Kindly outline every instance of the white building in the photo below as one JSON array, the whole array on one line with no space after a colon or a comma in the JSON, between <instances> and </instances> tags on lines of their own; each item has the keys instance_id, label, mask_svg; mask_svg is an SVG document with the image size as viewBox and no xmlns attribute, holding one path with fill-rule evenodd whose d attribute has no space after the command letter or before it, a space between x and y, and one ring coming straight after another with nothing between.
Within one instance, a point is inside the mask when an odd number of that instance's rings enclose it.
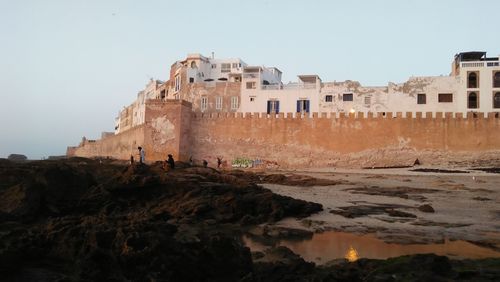
<instances>
[{"instance_id":1,"label":"white building","mask_svg":"<svg viewBox=\"0 0 500 282\"><path fill-rule=\"evenodd\" d=\"M282 73L279 69L272 67L249 66L244 68L243 72L241 88L241 105L239 111L244 112L272 113L287 112L298 112L303 113L318 112L319 100L318 100L321 87L321 79L316 75L298 75L298 82L285 84L281 82Z\"/></svg>"},{"instance_id":2,"label":"white building","mask_svg":"<svg viewBox=\"0 0 500 282\"><path fill-rule=\"evenodd\" d=\"M360 85L357 81L331 82L322 83L318 76L314 75L306 76L299 76L298 83L283 85L281 81L281 74L270 79L266 75L272 68L248 67L244 69L243 74L240 112L265 112L269 113L278 112L316 112L320 113L355 112L379 112L383 114L387 112L460 112L500 112L500 76L499 57L490 58L486 57L486 52L464 52L456 55L453 62L451 75L446 76L412 77L406 82L398 84L390 83L386 86L369 87Z\"/></svg>"},{"instance_id":3,"label":"white building","mask_svg":"<svg viewBox=\"0 0 500 282\"><path fill-rule=\"evenodd\" d=\"M144 90L140 91L137 95L137 98L134 104L132 115L132 127L139 125L144 123L145 119L145 104L146 100L153 99L159 99L160 95L159 90L158 92L159 87L163 82L159 80L150 79Z\"/></svg>"},{"instance_id":4,"label":"white building","mask_svg":"<svg viewBox=\"0 0 500 282\"><path fill-rule=\"evenodd\" d=\"M314 112L323 113L354 112L375 112L385 114L385 112L486 112L500 112L500 64L499 57L487 57L485 52L463 52L455 55L452 65L452 70L449 76L412 77L404 83L390 83L386 86L367 87L355 81L333 82L323 83L318 75L298 75L298 82L283 84L282 79L282 72L276 67L249 66L239 58L218 59L206 57L199 54L189 54L185 60L175 62L171 67L169 80L165 82L151 79L144 89L138 93L136 101L122 110L115 122L115 134L144 123L146 99L190 99L194 103L200 103L201 112L209 103L209 99L214 99L215 109L222 109L223 100L229 90L226 83L219 92L206 90L215 89L215 83L234 82L240 83L238 91L230 92L230 110L248 113L294 113L309 114ZM196 90L185 85L197 85ZM207 92L212 93L216 97L208 97ZM201 97L192 97L194 92Z\"/></svg>"},{"instance_id":5,"label":"white building","mask_svg":"<svg viewBox=\"0 0 500 282\"><path fill-rule=\"evenodd\" d=\"M185 61L187 68L186 76L189 83L219 81L234 81L239 82L241 77L242 70L247 64L238 58L217 59L205 57L200 54L188 54L188 55Z\"/></svg>"}]
</instances>

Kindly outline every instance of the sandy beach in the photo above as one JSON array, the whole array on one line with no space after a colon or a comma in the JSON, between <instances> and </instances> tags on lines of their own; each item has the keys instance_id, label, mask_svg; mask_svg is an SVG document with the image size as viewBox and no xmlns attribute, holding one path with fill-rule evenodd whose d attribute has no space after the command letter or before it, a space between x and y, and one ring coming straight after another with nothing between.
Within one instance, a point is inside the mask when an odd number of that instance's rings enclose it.
<instances>
[{"instance_id":1,"label":"sandy beach","mask_svg":"<svg viewBox=\"0 0 500 282\"><path fill-rule=\"evenodd\" d=\"M381 169L340 169L326 168L289 171L281 171L285 174L302 175L316 178L338 181L338 185L308 187L271 184L262 185L278 194L322 204L325 209L321 212L300 220L288 218L277 223L278 226L300 228L316 232L337 231L371 235L388 243L415 244L427 244L458 240L467 241L496 251L500 251L500 175L481 171L457 168L449 173L416 172L409 168Z\"/></svg>"}]
</instances>

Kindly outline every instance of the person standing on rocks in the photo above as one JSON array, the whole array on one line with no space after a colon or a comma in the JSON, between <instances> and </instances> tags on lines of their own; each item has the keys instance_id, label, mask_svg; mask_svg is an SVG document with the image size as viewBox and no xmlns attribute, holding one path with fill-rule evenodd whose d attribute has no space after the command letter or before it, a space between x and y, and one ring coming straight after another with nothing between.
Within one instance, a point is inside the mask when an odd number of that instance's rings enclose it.
<instances>
[{"instance_id":1,"label":"person standing on rocks","mask_svg":"<svg viewBox=\"0 0 500 282\"><path fill-rule=\"evenodd\" d=\"M207 168L208 164L209 163L205 160L203 160L203 167L206 168Z\"/></svg>"},{"instance_id":2,"label":"person standing on rocks","mask_svg":"<svg viewBox=\"0 0 500 282\"><path fill-rule=\"evenodd\" d=\"M221 168L220 167L222 163L222 158L221 157L217 157L217 168Z\"/></svg>"},{"instance_id":3,"label":"person standing on rocks","mask_svg":"<svg viewBox=\"0 0 500 282\"><path fill-rule=\"evenodd\" d=\"M140 146L138 147L139 153L139 160L140 164L144 164L145 162L145 150L141 147Z\"/></svg>"},{"instance_id":4,"label":"person standing on rocks","mask_svg":"<svg viewBox=\"0 0 500 282\"><path fill-rule=\"evenodd\" d=\"M175 168L175 162L172 155L170 154L168 154L168 157L167 162L172 170L173 169Z\"/></svg>"}]
</instances>

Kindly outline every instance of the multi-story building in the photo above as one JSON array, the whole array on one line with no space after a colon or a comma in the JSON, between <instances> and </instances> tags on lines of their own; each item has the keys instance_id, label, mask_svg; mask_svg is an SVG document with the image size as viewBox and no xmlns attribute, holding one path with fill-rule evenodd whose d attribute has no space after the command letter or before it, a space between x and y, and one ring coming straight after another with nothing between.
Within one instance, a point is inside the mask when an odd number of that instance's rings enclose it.
<instances>
[{"instance_id":1,"label":"multi-story building","mask_svg":"<svg viewBox=\"0 0 500 282\"><path fill-rule=\"evenodd\" d=\"M499 57L487 57L485 52L464 52L455 55L450 75L446 76L412 77L404 83L390 83L386 86L363 86L357 81L331 82L322 82L318 75L299 75L297 82L282 83L282 71L275 67L249 66L240 59L217 59L196 54L189 54L186 59L174 63L171 67L169 81L151 80L138 95L136 101L121 111L116 121L115 134L144 123L144 102L149 99L181 99L191 102L193 110L205 113L228 112L262 113L292 113L309 114L314 112L323 113L355 112L371 112L385 114L385 112L500 112L500 74Z\"/></svg>"},{"instance_id":2,"label":"multi-story building","mask_svg":"<svg viewBox=\"0 0 500 282\"><path fill-rule=\"evenodd\" d=\"M149 99L161 99L164 92L165 83L159 80L150 79L150 80L146 85L145 89L140 91L137 95L137 99L130 105L123 108L123 109L115 120L115 134L122 132L129 129L133 127L144 123L145 113L145 101Z\"/></svg>"},{"instance_id":3,"label":"multi-story building","mask_svg":"<svg viewBox=\"0 0 500 282\"><path fill-rule=\"evenodd\" d=\"M188 54L187 58L181 61L178 61L171 66L168 92L166 99L180 99L188 101L193 104L193 110L209 113L209 112L236 111L239 107L241 75L246 63L239 58L219 59L214 58L213 53L211 58L206 57L199 54Z\"/></svg>"},{"instance_id":4,"label":"multi-story building","mask_svg":"<svg viewBox=\"0 0 500 282\"><path fill-rule=\"evenodd\" d=\"M241 91L241 104L240 111L252 113L255 112L277 113L282 112L297 112L301 113L318 112L319 108L319 95L321 87L321 79L316 75L298 75L298 82L283 84L281 79L282 75L281 71L274 67L269 68L261 67L246 67L243 72Z\"/></svg>"},{"instance_id":5,"label":"multi-story building","mask_svg":"<svg viewBox=\"0 0 500 282\"><path fill-rule=\"evenodd\" d=\"M461 113L472 112L500 112L500 74L499 57L486 57L486 52L464 52L456 55L452 64L452 70L449 76L419 77L411 77L407 82L399 84L390 83L383 87L365 87L356 82L351 81L327 83L323 84L321 91L319 112L457 112Z\"/></svg>"},{"instance_id":6,"label":"multi-story building","mask_svg":"<svg viewBox=\"0 0 500 282\"><path fill-rule=\"evenodd\" d=\"M487 112L500 111L500 70L499 57L487 57L485 52L466 52L457 54L452 65L452 76L459 77L459 99L457 102L459 109L476 110L482 112Z\"/></svg>"}]
</instances>

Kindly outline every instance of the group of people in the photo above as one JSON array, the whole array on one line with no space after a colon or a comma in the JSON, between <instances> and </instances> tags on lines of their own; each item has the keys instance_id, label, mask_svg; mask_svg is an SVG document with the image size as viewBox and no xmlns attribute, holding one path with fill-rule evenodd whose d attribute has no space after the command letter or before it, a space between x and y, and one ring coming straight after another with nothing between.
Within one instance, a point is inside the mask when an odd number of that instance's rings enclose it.
<instances>
[{"instance_id":1,"label":"group of people","mask_svg":"<svg viewBox=\"0 0 500 282\"><path fill-rule=\"evenodd\" d=\"M145 163L145 150L140 146L139 145L138 150L139 162L141 165ZM168 165L171 169L175 169L175 161L172 155L168 153L168 157L164 164ZM217 157L217 168L220 168L222 164L222 157ZM204 159L202 163L204 168L208 167L208 161ZM130 163L134 165L134 156L133 153L130 157ZM192 155L189 159L189 165L193 167L193 162Z\"/></svg>"},{"instance_id":2,"label":"group of people","mask_svg":"<svg viewBox=\"0 0 500 282\"><path fill-rule=\"evenodd\" d=\"M139 158L139 162L140 164L144 164L145 162L145 152L143 148L139 146L138 149L139 153L138 154ZM134 164L134 156L132 153L130 156L130 163L133 164Z\"/></svg>"},{"instance_id":3,"label":"group of people","mask_svg":"<svg viewBox=\"0 0 500 282\"><path fill-rule=\"evenodd\" d=\"M139 164L145 164L145 151L140 145L138 148ZM175 160L174 160L172 155L168 153L168 157L166 161L165 161L168 166L172 169L176 168L175 167ZM130 163L133 164L134 162L134 156L135 155L131 154L130 159Z\"/></svg>"}]
</instances>

